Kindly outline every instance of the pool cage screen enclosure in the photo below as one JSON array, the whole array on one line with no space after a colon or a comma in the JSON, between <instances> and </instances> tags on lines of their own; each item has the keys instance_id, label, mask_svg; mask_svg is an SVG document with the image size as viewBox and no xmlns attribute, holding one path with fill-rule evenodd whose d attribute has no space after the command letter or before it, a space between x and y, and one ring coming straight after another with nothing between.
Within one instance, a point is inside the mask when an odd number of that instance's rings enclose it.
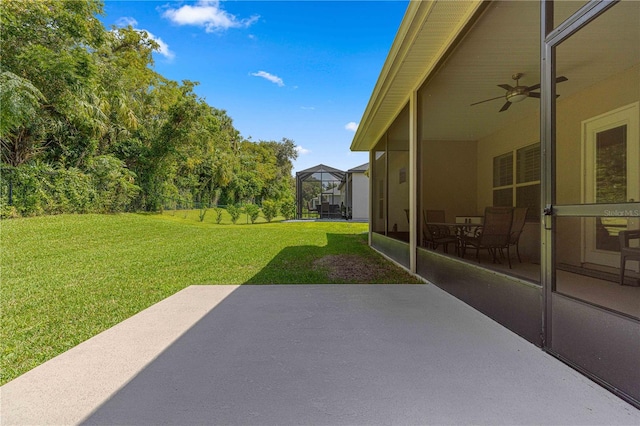
<instances>
[{"instance_id":1,"label":"pool cage screen enclosure","mask_svg":"<svg viewBox=\"0 0 640 426\"><path fill-rule=\"evenodd\" d=\"M340 184L345 180L346 173L340 170L320 164L316 166L296 173L296 184L297 218L302 219L327 218L339 218L343 216L345 206L346 194L343 190L347 187Z\"/></svg>"}]
</instances>

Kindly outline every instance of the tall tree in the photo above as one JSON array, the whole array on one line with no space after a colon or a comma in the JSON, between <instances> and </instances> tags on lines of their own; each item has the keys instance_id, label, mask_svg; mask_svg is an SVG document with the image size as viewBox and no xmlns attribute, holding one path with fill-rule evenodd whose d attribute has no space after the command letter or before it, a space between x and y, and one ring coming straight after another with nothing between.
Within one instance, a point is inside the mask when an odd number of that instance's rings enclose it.
<instances>
[{"instance_id":1,"label":"tall tree","mask_svg":"<svg viewBox=\"0 0 640 426\"><path fill-rule=\"evenodd\" d=\"M68 148L76 159L86 153L86 149L92 145L92 139L104 128L102 111L94 93L96 81L95 67L91 52L100 46L106 31L95 15L102 13L102 3L90 0L68 2L51 0L16 0L2 3L0 18L2 33L0 40L0 69L3 73L10 72L24 80L23 88L29 84L39 90L47 102L41 104L37 120L24 121L3 134L3 148L12 147L14 157L27 159L42 151L42 147L64 141L73 141L77 146ZM16 156L16 150L27 152L31 151L31 155Z\"/></svg>"}]
</instances>

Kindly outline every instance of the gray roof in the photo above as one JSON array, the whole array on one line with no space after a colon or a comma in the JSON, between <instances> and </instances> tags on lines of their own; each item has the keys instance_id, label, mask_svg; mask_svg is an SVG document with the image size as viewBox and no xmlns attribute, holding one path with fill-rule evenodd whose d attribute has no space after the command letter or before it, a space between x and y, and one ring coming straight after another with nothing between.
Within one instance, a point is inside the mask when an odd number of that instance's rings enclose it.
<instances>
[{"instance_id":1,"label":"gray roof","mask_svg":"<svg viewBox=\"0 0 640 426\"><path fill-rule=\"evenodd\" d=\"M369 167L369 163L366 163L359 166L349 169L348 172L365 172L367 171Z\"/></svg>"},{"instance_id":2,"label":"gray roof","mask_svg":"<svg viewBox=\"0 0 640 426\"><path fill-rule=\"evenodd\" d=\"M318 165L310 168L297 172L297 174L308 173L324 172L333 173L343 174L345 172L344 171L331 167L321 164Z\"/></svg>"}]
</instances>

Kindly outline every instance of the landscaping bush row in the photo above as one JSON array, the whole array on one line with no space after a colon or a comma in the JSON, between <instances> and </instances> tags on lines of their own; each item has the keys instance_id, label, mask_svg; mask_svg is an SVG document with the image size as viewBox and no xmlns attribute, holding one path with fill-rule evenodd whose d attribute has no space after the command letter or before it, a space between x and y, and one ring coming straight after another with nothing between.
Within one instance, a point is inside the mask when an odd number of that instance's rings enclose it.
<instances>
[{"instance_id":1,"label":"landscaping bush row","mask_svg":"<svg viewBox=\"0 0 640 426\"><path fill-rule=\"evenodd\" d=\"M112 156L96 156L86 172L76 168L56 168L50 165L40 163L26 164L16 167L2 164L0 171L2 175L1 186L0 217L5 218L67 213L108 213L128 211L132 201L141 189L134 183L135 175L125 167L122 161Z\"/></svg>"},{"instance_id":2,"label":"landscaping bush row","mask_svg":"<svg viewBox=\"0 0 640 426\"><path fill-rule=\"evenodd\" d=\"M216 223L220 224L222 220L223 207L230 216L233 224L236 224L242 213L245 213L253 224L258 218L261 211L267 222L271 222L276 217L280 214L286 219L293 219L295 216L295 204L293 200L286 200L282 202L278 202L271 200L264 200L261 207L255 204L219 206L212 206L206 203L201 204L197 207L199 210L199 218L202 223L208 210L213 209L216 216Z\"/></svg>"},{"instance_id":3,"label":"landscaping bush row","mask_svg":"<svg viewBox=\"0 0 640 426\"><path fill-rule=\"evenodd\" d=\"M0 186L0 217L4 219L19 217L69 213L115 213L135 210L132 204L141 188L134 184L135 175L124 166L121 160L111 156L101 156L96 158L88 172L73 168L56 168L46 164L27 164L17 167L13 167L3 164L1 168L2 179ZM195 202L188 198L173 199L163 203L166 210L200 209L200 221L203 221L208 209L215 209L217 224L222 221L222 209L226 208L234 225L242 213L246 213L254 224L261 211L265 219L270 222L279 215L292 220L295 216L295 201L289 198L281 201L263 200L261 207L255 204L221 206L208 202Z\"/></svg>"}]
</instances>

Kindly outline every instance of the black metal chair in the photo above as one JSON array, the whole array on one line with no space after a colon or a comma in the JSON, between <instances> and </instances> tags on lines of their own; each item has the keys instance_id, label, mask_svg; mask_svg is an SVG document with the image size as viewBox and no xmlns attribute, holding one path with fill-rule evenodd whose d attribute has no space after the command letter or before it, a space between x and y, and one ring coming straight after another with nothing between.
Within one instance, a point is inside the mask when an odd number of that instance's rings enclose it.
<instances>
[{"instance_id":1,"label":"black metal chair","mask_svg":"<svg viewBox=\"0 0 640 426\"><path fill-rule=\"evenodd\" d=\"M519 239L522 233L525 224L526 216L528 211L528 207L516 207L513 212L513 216L511 228L509 246L515 246L518 260L522 264L521 258L519 252Z\"/></svg>"},{"instance_id":2,"label":"black metal chair","mask_svg":"<svg viewBox=\"0 0 640 426\"><path fill-rule=\"evenodd\" d=\"M628 260L633 260L640 261L640 247L630 247L630 240L640 239L640 230L628 230L619 232L620 252L620 285L624 285L624 281L626 262Z\"/></svg>"},{"instance_id":3,"label":"black metal chair","mask_svg":"<svg viewBox=\"0 0 640 426\"><path fill-rule=\"evenodd\" d=\"M448 245L452 243L456 244L456 251L457 249L457 237L451 233L447 226L437 225L439 223L445 223L445 214L444 210L423 210L423 246L429 247L435 250L442 244L445 253L448 253Z\"/></svg>"},{"instance_id":4,"label":"black metal chair","mask_svg":"<svg viewBox=\"0 0 640 426\"><path fill-rule=\"evenodd\" d=\"M486 249L492 257L493 263L499 263L498 255L502 250L506 250L509 267L511 269L510 255L509 251L511 236L511 230L513 219L513 207L485 207L484 225L480 228L477 236L463 236L462 257L464 257L467 247L472 247L476 249L476 258L479 262L479 250Z\"/></svg>"}]
</instances>

